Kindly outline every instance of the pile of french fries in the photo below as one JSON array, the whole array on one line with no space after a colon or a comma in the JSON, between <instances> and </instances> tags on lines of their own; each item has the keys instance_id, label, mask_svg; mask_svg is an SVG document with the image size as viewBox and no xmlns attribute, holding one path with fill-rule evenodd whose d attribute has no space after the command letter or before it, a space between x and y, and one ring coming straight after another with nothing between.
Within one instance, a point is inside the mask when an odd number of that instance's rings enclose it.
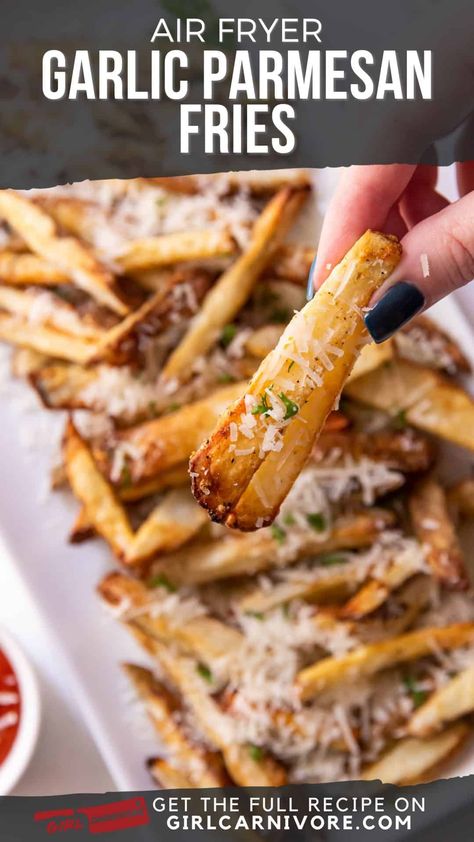
<instances>
[{"instance_id":1,"label":"pile of french fries","mask_svg":"<svg viewBox=\"0 0 474 842\"><path fill-rule=\"evenodd\" d=\"M474 708L474 610L459 525L474 515L474 481L468 476L445 488L438 472L438 449L442 440L474 452L474 402L461 383L470 366L456 342L423 316L381 346L367 344L362 315L372 292L395 265L400 250L394 239L368 232L340 266L324 292L328 300L306 306L312 324L310 369L294 335L302 325L306 278L315 252L293 232L313 189L308 173L286 172L92 183L30 193L0 192L0 339L12 346L12 373L28 381L47 410L65 414L62 464L54 470L53 488L73 492L79 507L68 538L75 543L100 538L110 546L111 571L98 585L99 598L142 647L144 662L122 666L156 731L156 744L149 746L148 768L158 786L173 788L268 785L359 778L406 784L438 774L441 764L468 740ZM266 449L270 415L276 421L272 441L283 445Z\"/></svg>"}]
</instances>

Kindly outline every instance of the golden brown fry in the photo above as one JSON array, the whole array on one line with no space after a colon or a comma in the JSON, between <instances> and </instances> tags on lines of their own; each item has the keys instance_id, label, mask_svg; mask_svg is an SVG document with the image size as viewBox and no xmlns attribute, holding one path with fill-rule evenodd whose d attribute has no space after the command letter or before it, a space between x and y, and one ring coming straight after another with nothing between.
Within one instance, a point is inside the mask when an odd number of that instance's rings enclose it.
<instances>
[{"instance_id":1,"label":"golden brown fry","mask_svg":"<svg viewBox=\"0 0 474 842\"><path fill-rule=\"evenodd\" d=\"M0 308L34 326L44 326L64 333L68 336L78 337L90 341L99 341L105 332L87 318L82 318L74 307L53 293L42 292L35 289L20 290L5 286L0 286ZM44 300L46 305L45 309L41 310Z\"/></svg>"},{"instance_id":2,"label":"golden brown fry","mask_svg":"<svg viewBox=\"0 0 474 842\"><path fill-rule=\"evenodd\" d=\"M440 730L447 724L473 711L474 707L474 665L470 665L434 692L426 702L414 712L408 724L408 731L412 736L425 737Z\"/></svg>"},{"instance_id":3,"label":"golden brown fry","mask_svg":"<svg viewBox=\"0 0 474 842\"><path fill-rule=\"evenodd\" d=\"M214 343L223 327L231 321L248 299L260 275L271 259L277 246L281 242L301 205L305 197L305 192L285 189L272 198L255 224L249 247L222 275L206 297L200 310L194 319L185 337L170 356L163 371L163 376L168 379L188 379L191 364L197 356L203 355Z\"/></svg>"},{"instance_id":4,"label":"golden brown fry","mask_svg":"<svg viewBox=\"0 0 474 842\"><path fill-rule=\"evenodd\" d=\"M315 296L289 324L274 351L264 360L243 396L228 409L209 440L192 457L193 494L215 520L245 531L273 522L281 504L301 470L354 364L367 331L359 309L367 304L374 292L391 272L400 258L401 248L396 239L369 231L356 243Z\"/></svg>"},{"instance_id":5,"label":"golden brown fry","mask_svg":"<svg viewBox=\"0 0 474 842\"><path fill-rule=\"evenodd\" d=\"M16 348L12 350L11 359L11 370L12 376L19 378L28 378L33 374L40 370L49 360L45 355L27 348Z\"/></svg>"},{"instance_id":6,"label":"golden brown fry","mask_svg":"<svg viewBox=\"0 0 474 842\"><path fill-rule=\"evenodd\" d=\"M90 450L75 428L70 419L66 427L63 445L63 451L68 480L74 494L85 509L89 522L96 532L103 537L119 557L126 554L133 538L133 533L124 509L115 496L113 490L97 468Z\"/></svg>"},{"instance_id":7,"label":"golden brown fry","mask_svg":"<svg viewBox=\"0 0 474 842\"><path fill-rule=\"evenodd\" d=\"M434 453L431 443L427 438L410 428L399 430L383 430L372 433L359 432L349 429L330 431L327 423L312 452L312 458L317 464L322 463L323 467L329 454L331 457L331 466L337 467L340 463L345 465L349 456L356 463L365 458L375 462L380 462L388 468L407 474L425 471L430 467L433 461ZM334 458L336 453L340 454L339 459Z\"/></svg>"},{"instance_id":8,"label":"golden brown fry","mask_svg":"<svg viewBox=\"0 0 474 842\"><path fill-rule=\"evenodd\" d=\"M273 349L279 341L284 329L284 325L270 324L256 329L250 334L245 342L245 349L251 355L259 359L265 358Z\"/></svg>"},{"instance_id":9,"label":"golden brown fry","mask_svg":"<svg viewBox=\"0 0 474 842\"><path fill-rule=\"evenodd\" d=\"M286 187L304 189L311 185L311 175L308 170L300 169L279 169L277 170L254 170L230 172L226 173L152 178L146 180L166 190L191 195L198 193L210 185L217 181L220 186L226 185L228 192L231 193L242 189L256 195L264 195L274 193Z\"/></svg>"},{"instance_id":10,"label":"golden brown fry","mask_svg":"<svg viewBox=\"0 0 474 842\"><path fill-rule=\"evenodd\" d=\"M74 237L59 235L56 224L50 216L30 200L11 190L1 190L0 195L0 214L25 241L31 250L69 277L73 283L80 287L101 303L120 315L126 315L128 308L120 299L113 288L113 276L98 261L87 247Z\"/></svg>"},{"instance_id":11,"label":"golden brown fry","mask_svg":"<svg viewBox=\"0 0 474 842\"><path fill-rule=\"evenodd\" d=\"M418 428L471 450L474 450L474 400L462 387L448 380L437 372L399 360L395 360L346 385L345 392L351 398L374 408L385 411L394 416L401 414L407 422Z\"/></svg>"},{"instance_id":12,"label":"golden brown fry","mask_svg":"<svg viewBox=\"0 0 474 842\"><path fill-rule=\"evenodd\" d=\"M20 254L10 251L0 251L0 277L2 282L15 286L50 286L58 284L70 284L70 277L56 267L37 255L28 253Z\"/></svg>"},{"instance_id":13,"label":"golden brown fry","mask_svg":"<svg viewBox=\"0 0 474 842\"><path fill-rule=\"evenodd\" d=\"M147 269L187 261L202 260L229 255L235 252L236 245L227 231L210 228L208 229L171 233L145 239L131 241L122 254L117 258L117 262L123 272L128 274Z\"/></svg>"},{"instance_id":14,"label":"golden brown fry","mask_svg":"<svg viewBox=\"0 0 474 842\"><path fill-rule=\"evenodd\" d=\"M419 559L409 554L399 558L395 558L384 573L383 579L369 579L341 609L339 616L345 619L360 619L370 614L376 610L387 600L391 593L402 585L410 578L420 572Z\"/></svg>"},{"instance_id":15,"label":"golden brown fry","mask_svg":"<svg viewBox=\"0 0 474 842\"><path fill-rule=\"evenodd\" d=\"M145 482L159 474L183 463L211 430L219 416L231 400L244 391L245 383L236 383L222 388L212 394L207 398L185 406L167 415L126 430L117 432L108 445L111 450L116 446L126 442L141 453L141 458L130 463L131 480L134 485ZM107 464L107 454L98 446L96 456Z\"/></svg>"},{"instance_id":16,"label":"golden brown fry","mask_svg":"<svg viewBox=\"0 0 474 842\"><path fill-rule=\"evenodd\" d=\"M235 651L240 647L242 640L241 633L234 628L206 615L197 616L181 623L177 623L163 612L153 611L153 589L147 588L143 583L117 572L113 572L105 577L98 586L98 591L103 600L112 607L119 610L123 608L125 621L129 618L146 634L159 641L170 643L177 643L184 652L211 666L215 660ZM166 592L172 588L172 583L163 575L154 577L151 581Z\"/></svg>"},{"instance_id":17,"label":"golden brown fry","mask_svg":"<svg viewBox=\"0 0 474 842\"><path fill-rule=\"evenodd\" d=\"M194 715L199 727L210 743L222 751L224 761L230 776L238 786L280 786L286 783L287 777L284 768L269 755L265 754L257 759L250 746L237 744L228 742L228 733L224 716L217 702L208 692L208 688L204 687L196 663L190 659L176 654L166 645L150 638L130 622L129 629L143 646L156 657L169 680L181 693Z\"/></svg>"},{"instance_id":18,"label":"golden brown fry","mask_svg":"<svg viewBox=\"0 0 474 842\"><path fill-rule=\"evenodd\" d=\"M434 767L449 757L465 740L470 732L469 726L464 723L458 723L438 735L425 740L412 737L401 740L394 745L382 758L362 771L361 779L366 780L380 780L386 784L412 784L424 781L428 773L432 772Z\"/></svg>"},{"instance_id":19,"label":"golden brown fry","mask_svg":"<svg viewBox=\"0 0 474 842\"><path fill-rule=\"evenodd\" d=\"M371 343L363 347L348 378L347 384L370 372L377 369L393 358L394 348L392 340L388 340L380 344Z\"/></svg>"},{"instance_id":20,"label":"golden brown fry","mask_svg":"<svg viewBox=\"0 0 474 842\"><path fill-rule=\"evenodd\" d=\"M166 329L180 320L188 319L193 314L209 288L212 280L208 272L194 270L188 271L177 270L170 274L163 285L136 310L118 324L109 329L104 335L93 362L105 362L112 365L139 364L146 365L150 343ZM186 288L187 294L182 291Z\"/></svg>"},{"instance_id":21,"label":"golden brown fry","mask_svg":"<svg viewBox=\"0 0 474 842\"><path fill-rule=\"evenodd\" d=\"M447 492L447 498L449 503L456 511L460 516L470 519L474 518L474 479L466 478L453 485Z\"/></svg>"},{"instance_id":22,"label":"golden brown fry","mask_svg":"<svg viewBox=\"0 0 474 842\"><path fill-rule=\"evenodd\" d=\"M307 282L310 269L316 254L316 250L312 247L305 246L298 243L283 243L277 250L274 257L265 274L269 277L290 281L306 287Z\"/></svg>"},{"instance_id":23,"label":"golden brown fry","mask_svg":"<svg viewBox=\"0 0 474 842\"><path fill-rule=\"evenodd\" d=\"M145 708L164 746L169 754L172 767L188 777L193 786L200 787L221 787L228 783L222 758L218 753L207 751L192 742L178 723L175 713L183 711L179 700L146 669L132 664L124 664L123 668Z\"/></svg>"},{"instance_id":24,"label":"golden brown fry","mask_svg":"<svg viewBox=\"0 0 474 842\"><path fill-rule=\"evenodd\" d=\"M73 544L81 543L89 539L95 535L95 531L93 526L90 521L86 508L82 506L79 511L69 533L69 542Z\"/></svg>"},{"instance_id":25,"label":"golden brown fry","mask_svg":"<svg viewBox=\"0 0 474 842\"><path fill-rule=\"evenodd\" d=\"M446 495L442 486L432 477L427 477L418 482L409 497L409 508L414 531L425 551L426 557L435 577L447 587L466 588L469 582L463 553L452 521L449 513Z\"/></svg>"},{"instance_id":26,"label":"golden brown fry","mask_svg":"<svg viewBox=\"0 0 474 842\"><path fill-rule=\"evenodd\" d=\"M350 382L382 365L393 357L393 344L390 339L380 344L373 343L363 347L350 374L347 382ZM245 346L248 353L259 359L266 357L276 346L284 330L284 326L271 324L255 329L246 340Z\"/></svg>"},{"instance_id":27,"label":"golden brown fry","mask_svg":"<svg viewBox=\"0 0 474 842\"><path fill-rule=\"evenodd\" d=\"M96 343L79 337L71 336L52 328L34 324L0 311L0 339L13 345L29 349L49 357L55 357L84 365L88 364L96 349Z\"/></svg>"},{"instance_id":28,"label":"golden brown fry","mask_svg":"<svg viewBox=\"0 0 474 842\"><path fill-rule=\"evenodd\" d=\"M153 567L153 573L165 575L175 584L200 584L225 578L253 574L281 565L284 555L284 544L278 554L279 545L271 530L262 531L244 535L232 534L217 541L196 541L189 548L173 553L159 561ZM381 510L371 509L359 514L342 517L335 522L332 532L324 542L313 532L309 531L302 536L300 546L293 549L285 562L292 563L306 555L326 553L341 549L357 548L370 545L375 541L382 531L394 523L393 514Z\"/></svg>"},{"instance_id":29,"label":"golden brown fry","mask_svg":"<svg viewBox=\"0 0 474 842\"><path fill-rule=\"evenodd\" d=\"M152 758L148 761L147 766L153 779L159 788L164 790L185 789L191 789L198 788L198 784L194 783L181 769L176 768L168 761L161 758Z\"/></svg>"},{"instance_id":30,"label":"golden brown fry","mask_svg":"<svg viewBox=\"0 0 474 842\"><path fill-rule=\"evenodd\" d=\"M133 502L145 498L154 494L168 489L181 487L185 485L189 488L189 478L188 467L186 463L182 463L161 473L156 477L147 482L143 482L136 485L123 485L118 491L118 495L121 500L125 502Z\"/></svg>"},{"instance_id":31,"label":"golden brown fry","mask_svg":"<svg viewBox=\"0 0 474 842\"><path fill-rule=\"evenodd\" d=\"M45 407L52 409L73 409L90 408L81 397L81 392L97 379L97 371L93 368L85 368L78 364L55 361L43 365L32 371L29 375L30 382L36 390Z\"/></svg>"},{"instance_id":32,"label":"golden brown fry","mask_svg":"<svg viewBox=\"0 0 474 842\"><path fill-rule=\"evenodd\" d=\"M125 563L131 565L136 565L160 554L175 550L188 542L208 521L205 512L197 505L188 488L179 488L167 492L143 523L135 534L124 559Z\"/></svg>"},{"instance_id":33,"label":"golden brown fry","mask_svg":"<svg viewBox=\"0 0 474 842\"><path fill-rule=\"evenodd\" d=\"M370 676L380 671L397 665L401 663L417 659L433 653L435 647L447 650L463 646L474 641L474 623L459 623L448 626L425 628L413 631L392 639L362 646L340 657L328 657L301 671L297 677L297 687L302 699L309 699L322 691L344 682Z\"/></svg>"},{"instance_id":34,"label":"golden brown fry","mask_svg":"<svg viewBox=\"0 0 474 842\"><path fill-rule=\"evenodd\" d=\"M412 320L394 335L393 341L397 355L406 360L421 365L444 370L451 374L462 372L470 372L471 367L469 362L453 338L447 333L435 322L425 315L421 315Z\"/></svg>"}]
</instances>

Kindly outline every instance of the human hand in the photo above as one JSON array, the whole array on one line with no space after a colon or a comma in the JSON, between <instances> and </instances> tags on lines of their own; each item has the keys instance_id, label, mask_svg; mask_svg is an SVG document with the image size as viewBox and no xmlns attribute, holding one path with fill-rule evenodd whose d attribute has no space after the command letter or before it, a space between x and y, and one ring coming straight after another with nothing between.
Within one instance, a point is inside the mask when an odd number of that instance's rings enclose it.
<instances>
[{"instance_id":1,"label":"human hand","mask_svg":"<svg viewBox=\"0 0 474 842\"><path fill-rule=\"evenodd\" d=\"M382 342L419 312L470 281L474 276L474 162L457 164L458 187L462 198L451 204L436 191L437 168L429 166L395 165L355 166L349 168L341 178L324 220L316 262L310 274L315 290L323 283L332 268L366 229L370 228L397 235L402 241L403 255L399 265L374 297L365 319L368 330L376 342Z\"/></svg>"}]
</instances>

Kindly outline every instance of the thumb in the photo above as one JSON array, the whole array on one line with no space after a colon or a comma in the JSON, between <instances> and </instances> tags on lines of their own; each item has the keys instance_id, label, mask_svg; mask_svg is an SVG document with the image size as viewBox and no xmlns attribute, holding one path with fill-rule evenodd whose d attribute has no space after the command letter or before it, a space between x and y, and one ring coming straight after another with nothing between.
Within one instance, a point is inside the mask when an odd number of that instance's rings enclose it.
<instances>
[{"instance_id":1,"label":"thumb","mask_svg":"<svg viewBox=\"0 0 474 842\"><path fill-rule=\"evenodd\" d=\"M375 342L381 342L388 338L418 313L467 283L474 277L474 192L417 224L402 238L403 256L398 266L387 281L374 296L371 309L365 317L366 326Z\"/></svg>"}]
</instances>

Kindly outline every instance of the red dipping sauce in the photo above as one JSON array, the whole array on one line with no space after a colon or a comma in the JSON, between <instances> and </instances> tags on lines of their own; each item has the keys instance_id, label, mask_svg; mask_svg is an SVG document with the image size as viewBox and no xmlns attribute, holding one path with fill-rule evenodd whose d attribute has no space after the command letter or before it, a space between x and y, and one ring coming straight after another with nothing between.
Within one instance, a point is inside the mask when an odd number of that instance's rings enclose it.
<instances>
[{"instance_id":1,"label":"red dipping sauce","mask_svg":"<svg viewBox=\"0 0 474 842\"><path fill-rule=\"evenodd\" d=\"M21 704L20 692L16 675L9 661L2 650L0 648L0 766L5 761L10 752L16 738L18 732L20 720Z\"/></svg>"}]
</instances>

